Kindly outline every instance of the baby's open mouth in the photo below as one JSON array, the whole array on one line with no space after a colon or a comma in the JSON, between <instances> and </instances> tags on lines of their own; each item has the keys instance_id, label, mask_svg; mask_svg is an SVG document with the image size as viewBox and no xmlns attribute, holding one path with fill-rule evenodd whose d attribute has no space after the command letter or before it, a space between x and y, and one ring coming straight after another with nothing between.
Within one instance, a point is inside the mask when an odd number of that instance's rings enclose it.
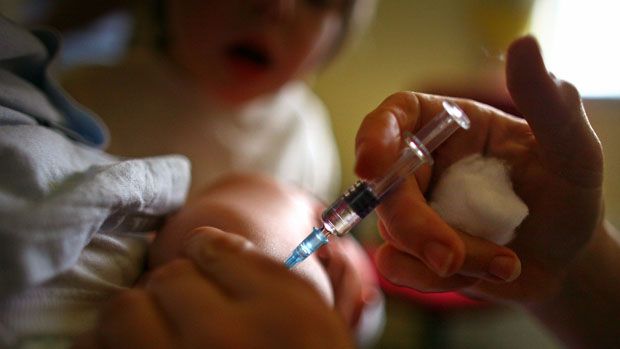
<instances>
[{"instance_id":1,"label":"baby's open mouth","mask_svg":"<svg viewBox=\"0 0 620 349\"><path fill-rule=\"evenodd\" d=\"M241 44L236 44L230 47L227 51L228 56L232 59L236 61L240 61L243 63L254 65L258 68L268 68L273 64L272 60L266 51L266 50L258 46L246 43L239 43Z\"/></svg>"}]
</instances>

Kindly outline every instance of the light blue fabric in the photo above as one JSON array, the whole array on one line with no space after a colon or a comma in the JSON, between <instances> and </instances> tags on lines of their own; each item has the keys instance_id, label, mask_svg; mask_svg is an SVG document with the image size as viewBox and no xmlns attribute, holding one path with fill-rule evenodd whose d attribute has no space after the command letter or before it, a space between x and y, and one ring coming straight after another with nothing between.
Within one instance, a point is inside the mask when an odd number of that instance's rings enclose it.
<instances>
[{"instance_id":1,"label":"light blue fabric","mask_svg":"<svg viewBox=\"0 0 620 349\"><path fill-rule=\"evenodd\" d=\"M74 264L94 234L113 234L119 232L137 232L152 229L161 217L180 207L185 199L189 182L189 162L183 156L169 156L145 159L119 160L99 150L106 142L106 131L97 119L75 104L49 77L47 68L58 46L57 38L50 32L28 32L0 16L0 306L4 298L51 279Z\"/></svg>"}]
</instances>

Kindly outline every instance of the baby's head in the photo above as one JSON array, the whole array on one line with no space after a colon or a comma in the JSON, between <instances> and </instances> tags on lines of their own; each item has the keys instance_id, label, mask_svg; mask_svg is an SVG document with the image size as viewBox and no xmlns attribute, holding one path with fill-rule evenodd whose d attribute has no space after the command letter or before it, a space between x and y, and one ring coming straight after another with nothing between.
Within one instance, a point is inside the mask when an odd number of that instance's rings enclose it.
<instances>
[{"instance_id":1,"label":"baby's head","mask_svg":"<svg viewBox=\"0 0 620 349\"><path fill-rule=\"evenodd\" d=\"M350 34L356 32L367 23L373 11L375 0L238 0L216 1L192 0L159 0L159 9L164 52L183 70L192 76L209 96L230 105L238 105L261 95L274 92L289 81L302 78L325 64L339 50Z\"/></svg>"}]
</instances>

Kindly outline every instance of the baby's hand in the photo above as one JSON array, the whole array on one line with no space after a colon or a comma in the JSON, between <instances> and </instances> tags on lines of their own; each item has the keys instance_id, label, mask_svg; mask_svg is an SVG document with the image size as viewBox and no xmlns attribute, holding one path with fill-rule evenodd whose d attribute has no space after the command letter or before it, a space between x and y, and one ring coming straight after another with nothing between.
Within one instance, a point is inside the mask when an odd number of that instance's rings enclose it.
<instances>
[{"instance_id":1,"label":"baby's hand","mask_svg":"<svg viewBox=\"0 0 620 349\"><path fill-rule=\"evenodd\" d=\"M322 296L303 279L288 271L281 262L274 261L261 253L245 238L213 228L201 228L192 232L192 236L181 249L184 257L162 265L148 275L141 289L134 289L122 292L114 298L101 315L98 326L76 344L76 348L218 348L353 348L353 344L343 323L335 311L330 308Z\"/></svg>"}]
</instances>

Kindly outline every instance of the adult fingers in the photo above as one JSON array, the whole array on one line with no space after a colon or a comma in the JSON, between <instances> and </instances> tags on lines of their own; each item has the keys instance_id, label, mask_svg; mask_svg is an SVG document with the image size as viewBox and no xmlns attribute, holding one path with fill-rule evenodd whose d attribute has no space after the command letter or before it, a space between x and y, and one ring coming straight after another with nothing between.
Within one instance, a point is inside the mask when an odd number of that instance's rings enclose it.
<instances>
[{"instance_id":1,"label":"adult fingers","mask_svg":"<svg viewBox=\"0 0 620 349\"><path fill-rule=\"evenodd\" d=\"M380 247L375 256L377 267L383 276L395 284L414 288L426 292L436 292L453 290L470 286L481 280L485 280L494 283L501 283L513 281L520 275L521 265L515 253L504 247L496 245L481 239L462 234L462 238L467 248L467 254L462 267L457 273L447 277L442 277L428 267L426 263L414 256L402 251L394 245L387 243Z\"/></svg>"},{"instance_id":2,"label":"adult fingers","mask_svg":"<svg viewBox=\"0 0 620 349\"><path fill-rule=\"evenodd\" d=\"M484 239L479 238L455 230L459 240L463 242L464 250L463 262L455 273L464 276L474 277L483 279L493 282L509 282L514 280L520 275L521 269L521 264L519 259L515 253L510 249L506 247L497 245ZM446 276L451 274L443 274L438 272L432 261L427 261L425 256L421 258L415 254L410 252L410 242L401 242L402 237L397 234L391 235L381 220L379 228L383 237L395 248L402 252L415 256L417 260L424 262L426 266L440 276ZM434 223L425 228L414 228L420 231L431 230L435 227ZM413 233L403 237L411 242Z\"/></svg>"},{"instance_id":3,"label":"adult fingers","mask_svg":"<svg viewBox=\"0 0 620 349\"><path fill-rule=\"evenodd\" d=\"M430 178L430 168L423 168L415 174L416 180L409 179L397 190L393 191L377 209L378 215L384 227L384 236L395 248L412 256L442 277L448 276L457 272L478 277L493 278L491 270L500 275L500 279L513 279L519 272L519 263L513 252L505 248L483 241L469 239L467 247L462 237L468 237L453 230L429 207L422 193L426 188ZM361 126L356 140L357 152L356 172L363 178L373 179L383 174L396 159L402 146L402 132L412 131L424 124L442 110L443 97L410 93L398 93L388 98L376 109L367 116ZM509 120L505 115L494 109L469 101L457 101L470 117L472 124L472 130L457 133L443 146L437 150L439 164L444 167L457 160L472 153L479 152L485 153L492 122L497 116L502 116L507 124ZM492 263L495 257L508 256L508 260L504 259L503 267L498 267L501 263Z\"/></svg>"},{"instance_id":4,"label":"adult fingers","mask_svg":"<svg viewBox=\"0 0 620 349\"><path fill-rule=\"evenodd\" d=\"M506 247L497 245L484 239L472 236L465 233L460 233L461 238L464 242L466 247L466 253L465 260L462 267L457 273L461 275L475 277L498 283L510 282L515 280L521 273L521 264L519 259L513 251Z\"/></svg>"},{"instance_id":5,"label":"adult fingers","mask_svg":"<svg viewBox=\"0 0 620 349\"><path fill-rule=\"evenodd\" d=\"M86 339L80 344L88 344L88 341L96 341L99 345L93 348L110 348L119 349L144 348L165 349L177 347L173 341L173 330L167 322L163 314L150 296L145 291L137 289L130 289L119 293L112 301L105 306L100 314L99 322L92 337Z\"/></svg>"},{"instance_id":6,"label":"adult fingers","mask_svg":"<svg viewBox=\"0 0 620 349\"><path fill-rule=\"evenodd\" d=\"M355 171L360 178L369 179L376 178L384 174L387 170L397 159L403 146L403 133L408 132L414 132L444 109L442 104L446 97L422 94L411 92L398 92L388 97L374 110L365 117L356 135L356 160ZM426 170L426 175L419 178L420 179L427 179L430 173L428 167L423 168L417 172ZM426 180L420 186L426 187Z\"/></svg>"},{"instance_id":7,"label":"adult fingers","mask_svg":"<svg viewBox=\"0 0 620 349\"><path fill-rule=\"evenodd\" d=\"M415 94L407 92L400 92L389 97L385 100L374 110L365 117L356 135L356 164L355 171L362 178L369 179L382 175L389 166L396 160L403 143L401 135L404 130L413 130L420 117L420 108L418 99Z\"/></svg>"},{"instance_id":8,"label":"adult fingers","mask_svg":"<svg viewBox=\"0 0 620 349\"><path fill-rule=\"evenodd\" d=\"M398 92L388 97L374 110L367 115L362 122L356 136L356 163L355 170L360 178L372 179L384 174L388 168L392 165L400 154L400 149L404 146L403 135L406 131L414 133L439 113L444 110L443 103L448 97L409 92ZM489 107L468 100L449 98L459 105L476 125L467 132L470 136L464 143L465 149L457 154L468 154L480 150L485 140L482 134L470 135L474 132L486 130L479 125L481 119L488 118ZM465 132L457 131L450 142L460 134L462 136ZM426 186L421 182L422 187Z\"/></svg>"},{"instance_id":9,"label":"adult fingers","mask_svg":"<svg viewBox=\"0 0 620 349\"><path fill-rule=\"evenodd\" d=\"M514 101L529 123L541 148L543 159L555 172L571 182L590 187L599 187L602 180L602 153L600 144L585 115L579 94L574 86L549 74L545 66L538 44L532 36L526 36L515 41L508 50L506 71L508 88Z\"/></svg>"},{"instance_id":10,"label":"adult fingers","mask_svg":"<svg viewBox=\"0 0 620 349\"><path fill-rule=\"evenodd\" d=\"M447 276L457 271L461 266L464 256L464 248L456 233L436 215L426 202L422 194L427 187L430 180L430 167L424 166L415 173L416 181L408 180L389 195L377 210L379 217L384 223L393 243L400 249L409 253L426 262L428 266L440 275ZM444 97L404 92L390 96L365 118L358 132L356 140L356 171L360 177L372 180L385 173L390 166L397 158L403 145L402 134L406 131L413 131L443 110ZM445 154L441 158L448 158L455 161L461 156L474 152L483 147L478 141ZM460 101L467 109L477 113L486 115L484 109L470 102Z\"/></svg>"},{"instance_id":11,"label":"adult fingers","mask_svg":"<svg viewBox=\"0 0 620 349\"><path fill-rule=\"evenodd\" d=\"M425 262L427 266L441 276L448 276L456 272L461 268L465 255L465 246L457 233L442 220L432 208L428 206L419 189L415 180L410 179L402 184L398 190L392 192L377 209L378 216L383 227L384 238L400 250L416 257Z\"/></svg>"},{"instance_id":12,"label":"adult fingers","mask_svg":"<svg viewBox=\"0 0 620 349\"><path fill-rule=\"evenodd\" d=\"M285 268L284 263L275 261L260 253L250 241L240 236L210 227L198 228L196 233L187 241L183 250L184 255L194 261L204 275L230 297L235 298L250 298L267 294L272 287L284 279L291 280L284 285L294 285L295 275Z\"/></svg>"},{"instance_id":13,"label":"adult fingers","mask_svg":"<svg viewBox=\"0 0 620 349\"><path fill-rule=\"evenodd\" d=\"M440 292L454 290L474 285L478 280L477 278L469 277L456 274L448 277L441 277L427 267L425 263L413 256L403 252L389 244L384 244L376 250L375 258L377 267L380 273L388 280L396 285L410 287L425 292Z\"/></svg>"},{"instance_id":14,"label":"adult fingers","mask_svg":"<svg viewBox=\"0 0 620 349\"><path fill-rule=\"evenodd\" d=\"M230 321L223 321L230 312L228 299L221 291L213 280L205 277L192 261L185 259L176 259L156 269L148 279L144 287L151 294L158 305L162 310L174 331L183 342L190 347L198 347L207 343L215 341L214 336L218 338L227 331L226 325ZM219 314L216 316L205 316L210 314ZM210 331L205 331L206 327Z\"/></svg>"}]
</instances>

